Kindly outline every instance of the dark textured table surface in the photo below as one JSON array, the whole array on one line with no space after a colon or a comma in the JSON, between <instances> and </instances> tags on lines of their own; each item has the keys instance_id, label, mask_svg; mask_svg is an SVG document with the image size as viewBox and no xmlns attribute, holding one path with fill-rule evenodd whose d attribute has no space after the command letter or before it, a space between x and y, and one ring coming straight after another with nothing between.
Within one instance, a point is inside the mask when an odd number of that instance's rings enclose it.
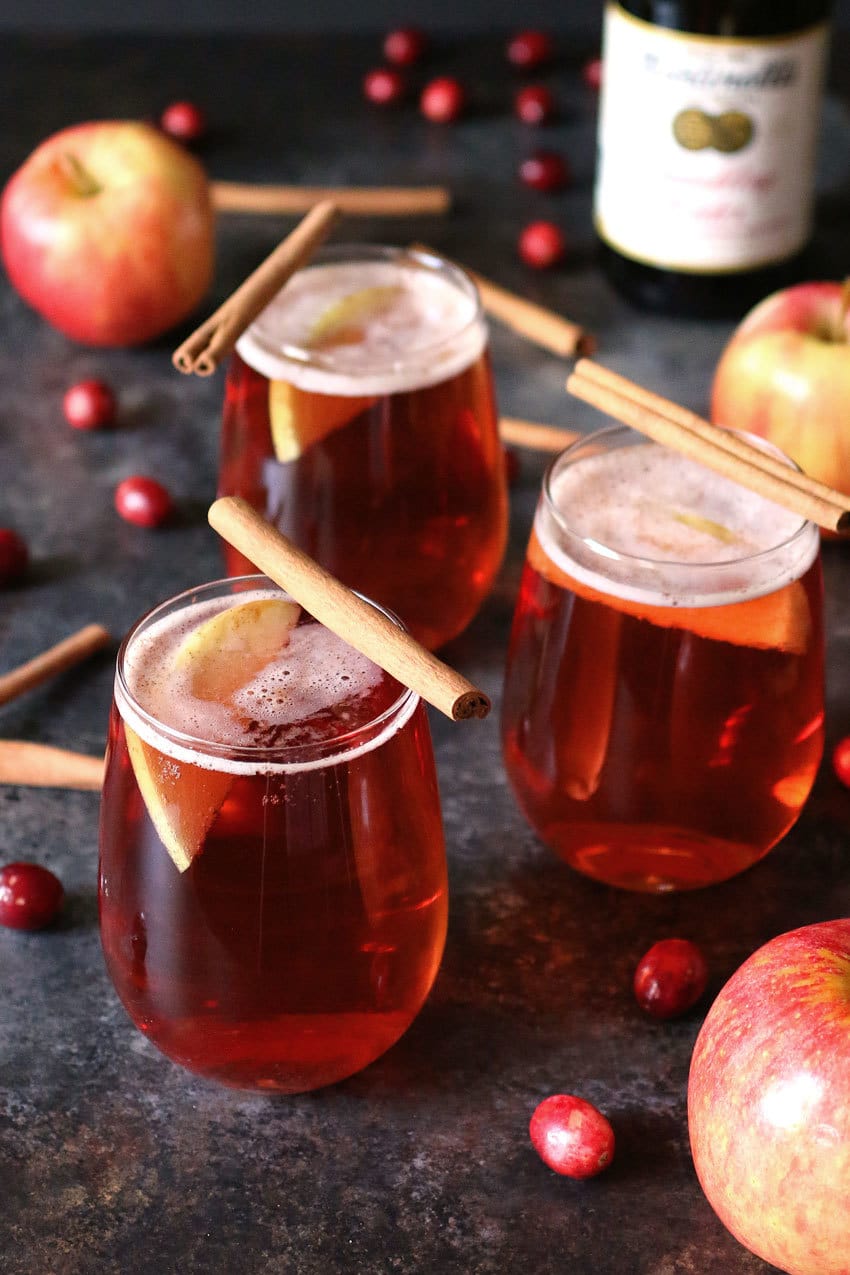
<instances>
[{"instance_id":1,"label":"dark textured table surface","mask_svg":"<svg viewBox=\"0 0 850 1275\"><path fill-rule=\"evenodd\" d=\"M415 1025L391 1052L350 1082L303 1097L275 1100L216 1089L169 1064L130 1024L111 989L101 959L96 920L97 795L49 790L0 788L0 861L35 859L58 871L69 895L61 924L39 935L0 931L0 1266L7 1275L150 1272L424 1272L569 1271L577 1275L753 1275L769 1269L726 1234L702 1195L689 1156L685 1109L687 1067L701 1012L661 1025L642 1017L629 990L635 961L659 935L685 933L703 944L712 965L712 994L754 948L784 929L850 912L849 798L825 764L799 825L759 867L709 892L657 899L606 890L570 872L539 844L517 811L502 775L496 716L481 724L433 723L446 821L452 900L449 940L436 987ZM605 362L702 410L713 368L731 325L639 316L613 295L594 266L590 211L595 101L577 74L588 47L569 47L547 76L565 107L559 123L533 134L509 115L512 87L496 41L474 37L439 48L428 69L463 72L477 107L458 127L427 126L412 105L384 114L361 101L359 78L379 57L378 40L6 40L0 50L0 171L5 178L49 132L87 117L150 116L176 96L206 104L215 129L204 157L215 177L273 181L451 184L457 208L446 221L363 222L355 229L367 241L425 239L502 282L582 320L597 332ZM117 636L156 600L220 573L218 550L203 516L214 491L222 379L184 379L171 370L167 345L125 352L77 348L32 315L5 283L0 284L0 524L14 524L29 540L35 561L28 581L0 598L0 668L9 668L88 621L104 621ZM111 688L111 654L0 710L0 734L97 752L103 745ZM545 1094L578 1091L607 1112L618 1134L617 1162L603 1177L581 1184L556 1177L539 1162L526 1137L529 1114ZM498 699L507 628L544 459L527 454L512 500L512 541L498 585L473 627L446 654ZM846 273L850 212L850 124L845 42L825 108L816 268L834 277ZM563 395L564 365L502 329L493 330L493 348L502 412L588 428L598 420ZM828 743L850 731L850 560L845 549L827 545ZM243 216L221 219L215 303L277 242L287 225ZM133 471L165 479L180 505L174 526L150 533L120 522L111 507L115 483ZM107 378L121 394L121 427L106 434L77 434L62 422L61 395L71 382L91 375ZM516 261L513 242L524 221L552 214L566 226L574 251L563 270L534 276ZM519 157L542 144L562 147L575 166L575 188L555 198L521 190L513 177Z\"/></svg>"}]
</instances>

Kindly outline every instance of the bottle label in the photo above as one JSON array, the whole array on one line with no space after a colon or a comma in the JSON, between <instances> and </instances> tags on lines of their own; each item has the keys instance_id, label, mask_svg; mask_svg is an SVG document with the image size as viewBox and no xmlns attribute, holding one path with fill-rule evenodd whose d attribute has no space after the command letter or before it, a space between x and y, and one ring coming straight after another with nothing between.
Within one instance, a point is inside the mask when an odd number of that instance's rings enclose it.
<instances>
[{"instance_id":1,"label":"bottle label","mask_svg":"<svg viewBox=\"0 0 850 1275\"><path fill-rule=\"evenodd\" d=\"M596 227L601 237L624 256L659 267L696 273L745 271L789 258L805 244L811 231L815 158L826 41L825 23L785 37L751 38L704 37L665 29L630 16L617 4L607 5L595 204Z\"/></svg>"}]
</instances>

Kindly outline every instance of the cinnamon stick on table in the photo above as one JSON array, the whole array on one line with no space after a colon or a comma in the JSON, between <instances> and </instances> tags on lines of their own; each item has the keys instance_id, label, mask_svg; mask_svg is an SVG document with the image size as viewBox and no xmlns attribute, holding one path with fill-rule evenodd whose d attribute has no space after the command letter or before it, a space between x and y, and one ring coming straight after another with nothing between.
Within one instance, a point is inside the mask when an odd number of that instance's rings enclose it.
<instances>
[{"instance_id":1,"label":"cinnamon stick on table","mask_svg":"<svg viewBox=\"0 0 850 1275\"><path fill-rule=\"evenodd\" d=\"M172 356L173 363L180 371L205 376L211 375L224 357L230 353L241 335L277 293L289 277L304 265L327 236L340 215L337 205L329 200L316 205L291 233L209 318L179 346Z\"/></svg>"},{"instance_id":2,"label":"cinnamon stick on table","mask_svg":"<svg viewBox=\"0 0 850 1275\"><path fill-rule=\"evenodd\" d=\"M686 409L588 360L581 360L565 384L571 393L660 443L680 452L826 529L841 532L850 530L850 497L798 471L740 436L714 425Z\"/></svg>"},{"instance_id":3,"label":"cinnamon stick on table","mask_svg":"<svg viewBox=\"0 0 850 1275\"><path fill-rule=\"evenodd\" d=\"M388 616L359 597L288 540L240 497L222 497L211 506L208 517L213 528L302 605L314 618L453 720L486 716L491 706L488 697L460 674L450 668L390 620Z\"/></svg>"},{"instance_id":4,"label":"cinnamon stick on table","mask_svg":"<svg viewBox=\"0 0 850 1275\"><path fill-rule=\"evenodd\" d=\"M50 746L18 740L0 740L0 783L95 791L103 787L104 759Z\"/></svg>"},{"instance_id":5,"label":"cinnamon stick on table","mask_svg":"<svg viewBox=\"0 0 850 1275\"><path fill-rule=\"evenodd\" d=\"M503 442L511 445L554 454L559 453L576 441L581 435L576 432L544 423L539 423L511 417L501 417L499 423L499 433Z\"/></svg>"},{"instance_id":6,"label":"cinnamon stick on table","mask_svg":"<svg viewBox=\"0 0 850 1275\"><path fill-rule=\"evenodd\" d=\"M465 266L460 266L476 284L485 311L531 341L563 358L592 354L596 348L596 340L583 326L543 306L517 295ZM412 244L414 250L430 254L434 251L426 245Z\"/></svg>"},{"instance_id":7,"label":"cinnamon stick on table","mask_svg":"<svg viewBox=\"0 0 850 1275\"><path fill-rule=\"evenodd\" d=\"M0 704L4 704L42 683L54 675L66 670L107 646L112 640L108 631L102 625L90 624L18 667L0 676Z\"/></svg>"},{"instance_id":8,"label":"cinnamon stick on table","mask_svg":"<svg viewBox=\"0 0 850 1275\"><path fill-rule=\"evenodd\" d=\"M422 214L444 214L451 207L451 195L447 188L440 186L406 187L316 187L292 185L270 185L215 181L210 184L213 203L216 211L264 214L304 214L320 201L331 200L345 215L366 216L404 216Z\"/></svg>"}]
</instances>

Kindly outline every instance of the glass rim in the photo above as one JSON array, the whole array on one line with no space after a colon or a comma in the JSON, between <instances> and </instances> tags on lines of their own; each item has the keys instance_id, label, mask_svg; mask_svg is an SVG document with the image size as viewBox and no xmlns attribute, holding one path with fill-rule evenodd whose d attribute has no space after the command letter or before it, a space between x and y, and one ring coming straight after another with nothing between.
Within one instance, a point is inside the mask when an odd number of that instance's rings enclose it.
<instances>
[{"instance_id":1,"label":"glass rim","mask_svg":"<svg viewBox=\"0 0 850 1275\"><path fill-rule=\"evenodd\" d=\"M547 513L566 536L581 543L599 557L613 560L649 570L684 568L699 575L736 565L757 562L793 545L795 541L816 528L812 521L801 516L799 524L790 534L766 547L731 558L713 559L706 561L687 561L677 558L654 558L635 554L612 546L587 534L571 524L558 507L553 497L552 486L556 474L566 465L574 463L575 453L590 445L617 436L651 444L652 440L629 426L618 423L602 427L588 434L580 436L554 457L547 467L541 485L541 494L544 499ZM790 469L802 472L800 466L770 441L743 430L729 431L761 447L787 463ZM759 499L767 499L756 493L751 493Z\"/></svg>"},{"instance_id":2,"label":"glass rim","mask_svg":"<svg viewBox=\"0 0 850 1275\"><path fill-rule=\"evenodd\" d=\"M168 725L142 706L128 685L125 670L126 656L133 641L169 609L185 609L206 596L225 589L238 598L238 585L254 585L258 588L270 588L285 598L295 601L288 592L262 573L249 573L234 577L224 577L192 587L159 602L140 615L127 631L120 645L116 660L116 688L133 713L153 734L187 752L231 762L287 769L296 769L317 763L335 764L354 751L367 751L370 740L378 740L385 729L408 708L411 715L420 700L418 692L402 685L402 691L390 705L368 722L329 739L308 743L269 746L245 744L229 745L206 739ZM397 626L406 632L406 627L397 614L357 592L358 597L385 615ZM113 695L116 707L126 726L126 719L117 695Z\"/></svg>"},{"instance_id":3,"label":"glass rim","mask_svg":"<svg viewBox=\"0 0 850 1275\"><path fill-rule=\"evenodd\" d=\"M485 325L484 312L479 290L473 278L463 267L429 248L369 243L353 241L323 245L296 274L302 274L317 266L339 260L354 264L358 261L412 261L417 267L446 274L451 284L471 299L474 308L471 316L447 332L443 331L432 341L415 346L415 359L432 354L462 337L476 327ZM272 343L263 336L261 327L264 311L249 326L243 334L269 357L287 362L302 368L312 368L337 375L342 374L330 357L295 343ZM408 358L401 357L385 362L370 362L364 378L397 372L409 362ZM237 343L236 352L250 363ZM349 371L344 374L356 381L357 375ZM285 290L285 283L273 301Z\"/></svg>"}]
</instances>

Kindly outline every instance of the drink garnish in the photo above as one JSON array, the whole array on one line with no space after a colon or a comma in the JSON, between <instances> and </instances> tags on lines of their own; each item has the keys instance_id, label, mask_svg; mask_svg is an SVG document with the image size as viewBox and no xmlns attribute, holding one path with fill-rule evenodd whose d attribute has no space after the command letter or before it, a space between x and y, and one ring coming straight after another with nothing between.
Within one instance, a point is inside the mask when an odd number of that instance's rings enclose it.
<instances>
[{"instance_id":1,"label":"drink garnish","mask_svg":"<svg viewBox=\"0 0 850 1275\"><path fill-rule=\"evenodd\" d=\"M700 532L725 544L738 544L743 543L741 537L729 528L709 518L688 511L670 510L672 517L678 522L696 531Z\"/></svg>"},{"instance_id":2,"label":"drink garnish","mask_svg":"<svg viewBox=\"0 0 850 1275\"><path fill-rule=\"evenodd\" d=\"M305 348L312 350L322 350L341 345L356 344L364 339L363 324L387 312L404 292L403 285L391 284L363 288L337 299L322 312L310 327L305 342Z\"/></svg>"},{"instance_id":3,"label":"drink garnish","mask_svg":"<svg viewBox=\"0 0 850 1275\"><path fill-rule=\"evenodd\" d=\"M189 673L191 694L198 699L227 703L237 691L246 685L288 645L290 633L297 623L301 610L299 604L280 598L262 598L229 607L218 612L190 632L179 647L175 656L175 669Z\"/></svg>"},{"instance_id":4,"label":"drink garnish","mask_svg":"<svg viewBox=\"0 0 850 1275\"><path fill-rule=\"evenodd\" d=\"M298 604L281 598L263 598L228 607L216 613L189 633L175 654L174 668L188 676L190 693L198 699L226 704L285 648L302 610ZM200 850L233 784L233 774L174 760L143 740L130 726L125 724L128 752L146 809L162 842L180 872L185 871Z\"/></svg>"},{"instance_id":5,"label":"drink garnish","mask_svg":"<svg viewBox=\"0 0 850 1275\"><path fill-rule=\"evenodd\" d=\"M269 384L269 416L271 437L276 460L282 463L294 461L310 447L349 423L375 403L375 397L355 397L308 393L285 381L271 380Z\"/></svg>"}]
</instances>

